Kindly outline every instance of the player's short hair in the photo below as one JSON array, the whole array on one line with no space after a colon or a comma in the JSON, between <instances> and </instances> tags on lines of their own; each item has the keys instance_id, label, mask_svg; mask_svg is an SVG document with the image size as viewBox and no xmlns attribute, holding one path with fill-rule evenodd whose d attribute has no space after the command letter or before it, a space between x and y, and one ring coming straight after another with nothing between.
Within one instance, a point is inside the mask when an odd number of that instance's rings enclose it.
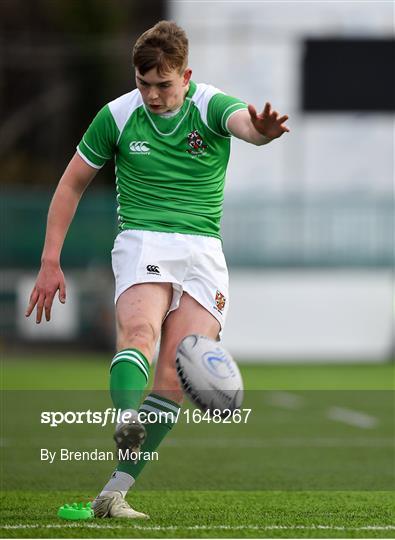
<instances>
[{"instance_id":1,"label":"player's short hair","mask_svg":"<svg viewBox=\"0 0 395 540\"><path fill-rule=\"evenodd\" d=\"M180 73L187 67L188 59L188 39L184 30L173 21L162 20L146 31L139 37L134 46L133 51L133 64L139 71L143 75L153 68L157 68L158 74L161 76L176 68Z\"/></svg>"}]
</instances>

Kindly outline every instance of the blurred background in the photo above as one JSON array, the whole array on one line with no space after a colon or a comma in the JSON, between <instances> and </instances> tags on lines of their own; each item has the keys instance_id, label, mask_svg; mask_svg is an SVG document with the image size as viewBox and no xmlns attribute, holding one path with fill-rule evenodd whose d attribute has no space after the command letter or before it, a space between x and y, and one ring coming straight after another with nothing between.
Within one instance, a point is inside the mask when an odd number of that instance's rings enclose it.
<instances>
[{"instance_id":1,"label":"blurred background","mask_svg":"<svg viewBox=\"0 0 395 540\"><path fill-rule=\"evenodd\" d=\"M239 361L281 362L387 362L394 354L393 250L394 246L393 196L395 84L393 2L259 2L88 0L1 0L0 5L0 150L1 218L0 320L2 353L84 349L111 353L114 345L113 292L110 252L117 231L113 164L105 166L85 194L66 240L62 261L68 285L68 301L64 307L55 302L53 321L38 326L23 315L40 263L48 205L59 179L89 123L101 105L135 88L131 57L132 46L139 34L162 18L171 18L186 29L190 42L190 63L195 81L209 83L262 109L266 100L276 109L289 115L290 134L260 149L234 139L227 183L223 227L224 248L229 265L231 282L231 307L223 341Z\"/></svg>"}]
</instances>

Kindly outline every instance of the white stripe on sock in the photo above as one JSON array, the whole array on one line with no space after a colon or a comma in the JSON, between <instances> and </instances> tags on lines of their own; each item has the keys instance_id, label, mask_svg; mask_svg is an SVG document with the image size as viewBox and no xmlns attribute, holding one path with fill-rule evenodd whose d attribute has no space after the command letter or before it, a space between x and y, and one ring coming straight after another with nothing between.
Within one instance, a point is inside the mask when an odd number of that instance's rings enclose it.
<instances>
[{"instance_id":1,"label":"white stripe on sock","mask_svg":"<svg viewBox=\"0 0 395 540\"><path fill-rule=\"evenodd\" d=\"M118 352L114 355L114 359L115 358L120 355L127 354L131 354L135 355L139 358L142 359L143 357L144 356L137 351L132 349L125 349L123 350Z\"/></svg>"},{"instance_id":2,"label":"white stripe on sock","mask_svg":"<svg viewBox=\"0 0 395 540\"><path fill-rule=\"evenodd\" d=\"M175 406L150 395L149 395L145 398L144 403L148 401L154 403L158 404L176 413L179 411L180 407Z\"/></svg>"},{"instance_id":3,"label":"white stripe on sock","mask_svg":"<svg viewBox=\"0 0 395 540\"><path fill-rule=\"evenodd\" d=\"M144 403L143 403L140 408L139 410L142 411L149 412L153 412L157 414L159 421L162 417L166 420L170 420L173 423L177 422L176 421L176 417L173 412L169 411L163 411L150 406Z\"/></svg>"},{"instance_id":4,"label":"white stripe on sock","mask_svg":"<svg viewBox=\"0 0 395 540\"><path fill-rule=\"evenodd\" d=\"M147 368L146 363L141 355L137 352L132 350L127 350L129 351L125 351L122 353L118 353L115 357L119 356L121 354L125 355L130 355L138 361L141 365L142 369L144 369L147 373L147 377L148 379L149 368L149 364Z\"/></svg>"},{"instance_id":5,"label":"white stripe on sock","mask_svg":"<svg viewBox=\"0 0 395 540\"><path fill-rule=\"evenodd\" d=\"M145 360L144 356L136 351L132 350L124 350L115 354L114 359L115 359L120 356L126 355L130 355L134 357L140 361L143 365L145 368L147 363Z\"/></svg>"},{"instance_id":6,"label":"white stripe on sock","mask_svg":"<svg viewBox=\"0 0 395 540\"><path fill-rule=\"evenodd\" d=\"M111 367L118 362L123 359L127 360L132 363L133 363L138 366L145 376L148 382L148 373L144 365L140 359L131 355L126 355L126 354L121 356L115 357L114 358L111 364Z\"/></svg>"}]
</instances>

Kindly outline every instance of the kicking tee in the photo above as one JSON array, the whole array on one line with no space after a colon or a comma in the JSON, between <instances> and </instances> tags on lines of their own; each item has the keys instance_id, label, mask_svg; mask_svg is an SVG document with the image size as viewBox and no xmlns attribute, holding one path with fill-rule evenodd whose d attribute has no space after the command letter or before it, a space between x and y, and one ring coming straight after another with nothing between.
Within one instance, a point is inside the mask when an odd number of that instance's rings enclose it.
<instances>
[{"instance_id":1,"label":"kicking tee","mask_svg":"<svg viewBox=\"0 0 395 540\"><path fill-rule=\"evenodd\" d=\"M183 105L175 116L165 117L151 113L145 106L138 89L119 97L102 108L88 128L77 148L77 152L90 166L99 169L109 160L114 158L118 207L119 230L133 229L203 235L220 238L220 225L226 169L229 160L231 135L227 128L227 123L231 115L238 110L248 108L245 103L222 92L213 86L191 82Z\"/></svg>"}]
</instances>

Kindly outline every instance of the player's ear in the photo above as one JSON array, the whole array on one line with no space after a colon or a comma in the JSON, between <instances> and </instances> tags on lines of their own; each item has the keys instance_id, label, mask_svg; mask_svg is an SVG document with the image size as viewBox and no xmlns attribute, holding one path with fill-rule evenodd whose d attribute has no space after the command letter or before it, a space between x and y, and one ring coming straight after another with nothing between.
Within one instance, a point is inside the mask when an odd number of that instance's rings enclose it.
<instances>
[{"instance_id":1,"label":"player's ear","mask_svg":"<svg viewBox=\"0 0 395 540\"><path fill-rule=\"evenodd\" d=\"M192 71L190 68L186 68L183 75L183 82L184 86L186 86L188 85L192 75Z\"/></svg>"}]
</instances>

